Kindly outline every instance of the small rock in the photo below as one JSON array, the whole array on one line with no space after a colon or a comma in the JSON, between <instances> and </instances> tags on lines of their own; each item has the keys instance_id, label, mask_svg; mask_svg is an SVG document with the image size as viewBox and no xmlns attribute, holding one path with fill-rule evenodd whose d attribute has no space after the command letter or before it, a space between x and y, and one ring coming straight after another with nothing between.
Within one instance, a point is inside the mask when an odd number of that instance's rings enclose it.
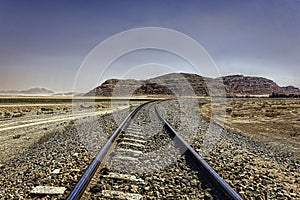
<instances>
[{"instance_id":1,"label":"small rock","mask_svg":"<svg viewBox=\"0 0 300 200\"><path fill-rule=\"evenodd\" d=\"M19 117L23 116L23 114L19 112L15 112L17 113L13 113L12 117L16 117L14 118Z\"/></svg>"},{"instance_id":2,"label":"small rock","mask_svg":"<svg viewBox=\"0 0 300 200\"><path fill-rule=\"evenodd\" d=\"M107 168L103 168L100 170L100 174L104 175L108 175L109 174L109 170Z\"/></svg>"},{"instance_id":3,"label":"small rock","mask_svg":"<svg viewBox=\"0 0 300 200\"><path fill-rule=\"evenodd\" d=\"M55 169L50 173L53 174L59 174L61 169Z\"/></svg>"},{"instance_id":4,"label":"small rock","mask_svg":"<svg viewBox=\"0 0 300 200\"><path fill-rule=\"evenodd\" d=\"M47 186L37 186L31 190L30 193L33 194L63 194L66 189L65 187L61 187Z\"/></svg>"},{"instance_id":5,"label":"small rock","mask_svg":"<svg viewBox=\"0 0 300 200\"><path fill-rule=\"evenodd\" d=\"M79 153L74 153L73 156L78 157L79 155Z\"/></svg>"},{"instance_id":6,"label":"small rock","mask_svg":"<svg viewBox=\"0 0 300 200\"><path fill-rule=\"evenodd\" d=\"M101 191L101 187L97 185L96 185L92 187L91 186L90 192L95 194L96 193L100 192Z\"/></svg>"},{"instance_id":7,"label":"small rock","mask_svg":"<svg viewBox=\"0 0 300 200\"><path fill-rule=\"evenodd\" d=\"M13 135L13 139L17 139L21 137L21 135Z\"/></svg>"}]
</instances>

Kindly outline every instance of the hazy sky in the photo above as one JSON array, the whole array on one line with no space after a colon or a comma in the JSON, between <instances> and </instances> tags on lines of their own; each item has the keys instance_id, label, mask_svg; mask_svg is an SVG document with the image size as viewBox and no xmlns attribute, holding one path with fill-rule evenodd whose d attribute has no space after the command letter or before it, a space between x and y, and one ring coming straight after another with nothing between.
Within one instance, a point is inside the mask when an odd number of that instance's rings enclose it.
<instances>
[{"instance_id":1,"label":"hazy sky","mask_svg":"<svg viewBox=\"0 0 300 200\"><path fill-rule=\"evenodd\" d=\"M128 0L112 1L91 1L66 1L62 0L52 1L30 0L0 0L0 89L24 89L37 86L44 87L57 91L72 91L77 71L85 58L96 45L111 36L125 30L141 27L162 27L176 30L193 38L204 47L218 66L221 75L238 74L263 76L272 79L282 86L287 85L293 85L300 87L299 75L300 71L300 0L200 0L190 1L170 0L132 1ZM134 73L142 78L166 72L168 70L159 70L160 65L152 69L153 73ZM189 71L189 67L179 66L179 61L173 67L179 71ZM88 90L95 85L82 83L81 90ZM144 56L135 56L139 64L143 63ZM130 54L128 59L122 60L127 66L131 59ZM119 76L111 72L107 77ZM118 64L121 71L122 65L121 60ZM148 63L152 60L147 58L144 63ZM156 62L161 55L156 54Z\"/></svg>"}]
</instances>

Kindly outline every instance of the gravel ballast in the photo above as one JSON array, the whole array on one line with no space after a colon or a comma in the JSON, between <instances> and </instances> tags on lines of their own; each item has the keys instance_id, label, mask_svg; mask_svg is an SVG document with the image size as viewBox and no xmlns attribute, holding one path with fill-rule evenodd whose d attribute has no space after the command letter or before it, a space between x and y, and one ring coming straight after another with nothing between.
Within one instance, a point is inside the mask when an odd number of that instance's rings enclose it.
<instances>
[{"instance_id":1,"label":"gravel ballast","mask_svg":"<svg viewBox=\"0 0 300 200\"><path fill-rule=\"evenodd\" d=\"M277 146L258 140L257 137L253 137L222 128L217 124L201 119L195 119L194 115L190 116L191 113L200 112L198 109L182 109L182 103L175 101L166 101L159 104L167 112L163 115L171 125L177 128L182 137L194 136L189 142L194 149L202 156L215 171L245 199L300 199L300 174L299 170L300 164L300 160L290 152ZM179 120L180 116L184 116L184 120Z\"/></svg>"}]
</instances>

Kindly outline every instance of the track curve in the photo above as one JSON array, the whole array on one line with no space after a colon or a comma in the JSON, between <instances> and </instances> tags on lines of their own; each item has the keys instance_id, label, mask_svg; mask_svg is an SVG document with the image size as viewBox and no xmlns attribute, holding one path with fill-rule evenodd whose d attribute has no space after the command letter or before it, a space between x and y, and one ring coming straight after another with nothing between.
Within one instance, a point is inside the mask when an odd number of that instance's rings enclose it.
<instances>
[{"instance_id":1,"label":"track curve","mask_svg":"<svg viewBox=\"0 0 300 200\"><path fill-rule=\"evenodd\" d=\"M191 190L194 193L200 192L192 195L197 198L207 198L206 191L208 187L209 197L216 199L243 199L204 161L200 156L188 143L183 140L180 136L160 114L154 103L147 103L138 107L128 115L108 140L107 142L99 152L89 166L77 184L68 196L67 200L80 199L88 189L88 198L97 199L155 199L163 197L167 199L177 197L183 198L188 198L188 194ZM178 172L178 167L185 168L180 172L183 182L190 181L184 177L191 177L191 181L195 187L188 190L184 188L178 189L174 189L174 193L178 192L179 194L168 194L173 190L166 185L164 178L158 178L160 173L165 173L165 171L160 172L156 175L149 175L144 173L138 174L128 168L142 169L148 161L145 158L141 159L141 155L154 151L153 146L160 148L168 143L174 143L177 149L185 153L178 160L179 164L175 164L175 170L171 167L168 171L173 173ZM156 117L155 122L159 128L157 134L148 137L145 130L140 129L150 120L140 120L148 113L155 113ZM113 168L108 166L119 166L118 170ZM173 183L173 180L168 181ZM204 192L198 190L203 190Z\"/></svg>"}]
</instances>

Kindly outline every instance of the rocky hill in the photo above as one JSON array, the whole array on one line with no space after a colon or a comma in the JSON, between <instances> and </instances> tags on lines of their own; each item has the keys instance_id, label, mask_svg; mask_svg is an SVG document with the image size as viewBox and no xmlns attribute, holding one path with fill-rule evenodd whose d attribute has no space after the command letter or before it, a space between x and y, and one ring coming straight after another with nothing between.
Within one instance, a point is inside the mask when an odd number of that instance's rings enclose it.
<instances>
[{"instance_id":1,"label":"rocky hill","mask_svg":"<svg viewBox=\"0 0 300 200\"><path fill-rule=\"evenodd\" d=\"M264 78L260 77L254 77L239 75L233 75L231 76L226 76L222 77L224 85L228 88L228 92L235 95L269 95L273 93L284 94L288 95L291 94L299 94L300 90L299 89L292 86L282 87L278 86L274 81Z\"/></svg>"},{"instance_id":2,"label":"rocky hill","mask_svg":"<svg viewBox=\"0 0 300 200\"><path fill-rule=\"evenodd\" d=\"M152 95L168 95L191 96L197 95L200 96L207 96L208 94L207 88L202 77L194 74L176 73L172 73L145 80L136 80L130 79L124 80L114 79L110 79L106 81L98 87L97 87L84 95L87 96L129 96L133 95L137 96Z\"/></svg>"},{"instance_id":3,"label":"rocky hill","mask_svg":"<svg viewBox=\"0 0 300 200\"><path fill-rule=\"evenodd\" d=\"M218 96L226 94L235 96L238 95L271 95L272 93L287 94L285 95L294 94L300 94L300 89L291 86L283 87L278 86L274 81L260 77L254 77L239 75L235 75L220 77L215 79L206 77L203 77L196 74L180 73L172 73L145 80L139 80L129 79L125 80L113 79L109 79L99 86L84 95L87 96L130 96L165 95L188 96L213 96L211 95Z\"/></svg>"}]
</instances>

